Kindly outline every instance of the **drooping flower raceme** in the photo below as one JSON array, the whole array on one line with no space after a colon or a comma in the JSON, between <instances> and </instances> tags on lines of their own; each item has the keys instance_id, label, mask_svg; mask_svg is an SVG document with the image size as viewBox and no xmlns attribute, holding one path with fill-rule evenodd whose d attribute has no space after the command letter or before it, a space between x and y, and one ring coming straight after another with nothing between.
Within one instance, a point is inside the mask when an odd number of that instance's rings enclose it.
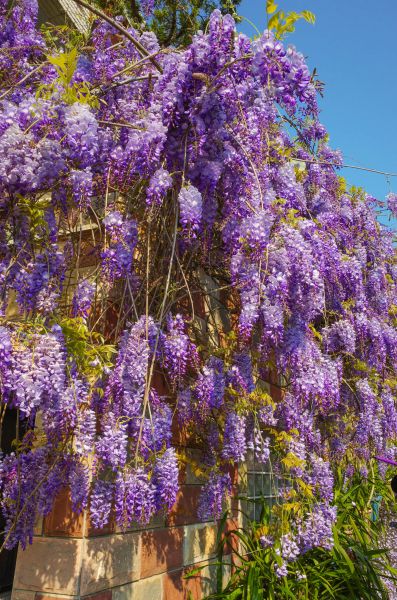
<instances>
[{"instance_id":1,"label":"drooping flower raceme","mask_svg":"<svg viewBox=\"0 0 397 600\"><path fill-rule=\"evenodd\" d=\"M179 201L180 219L183 227L190 230L194 236L199 228L202 216L202 196L198 189L193 186L189 186L181 189L178 200Z\"/></svg>"}]
</instances>

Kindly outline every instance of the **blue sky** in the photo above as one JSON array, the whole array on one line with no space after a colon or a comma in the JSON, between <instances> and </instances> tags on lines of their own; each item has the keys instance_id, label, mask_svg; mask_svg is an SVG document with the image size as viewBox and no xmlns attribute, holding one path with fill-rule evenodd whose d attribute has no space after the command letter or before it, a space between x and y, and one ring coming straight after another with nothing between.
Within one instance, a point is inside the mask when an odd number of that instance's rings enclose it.
<instances>
[{"instance_id":1,"label":"blue sky","mask_svg":"<svg viewBox=\"0 0 397 600\"><path fill-rule=\"evenodd\" d=\"M397 173L397 0L316 0L280 0L279 7L286 11L308 9L316 14L316 25L310 25L304 22L298 22L296 31L286 39L293 44L307 57L310 68L316 67L320 80L325 83L325 96L320 102L321 120L331 135L330 145L342 151L346 163ZM397 178L390 178L389 184L384 176L346 169L343 174L350 184L362 186L370 193L382 200L390 190L397 192ZM266 21L265 0L242 0L239 13L251 20L260 30L264 29ZM255 31L247 22L243 22L238 28L249 36L255 35Z\"/></svg>"}]
</instances>

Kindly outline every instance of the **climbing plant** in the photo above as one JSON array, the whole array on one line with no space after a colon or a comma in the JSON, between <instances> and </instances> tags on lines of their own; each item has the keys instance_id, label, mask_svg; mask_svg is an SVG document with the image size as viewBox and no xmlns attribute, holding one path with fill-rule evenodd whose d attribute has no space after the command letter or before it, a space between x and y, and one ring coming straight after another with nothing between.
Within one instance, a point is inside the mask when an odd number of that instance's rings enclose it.
<instances>
[{"instance_id":1,"label":"climbing plant","mask_svg":"<svg viewBox=\"0 0 397 600\"><path fill-rule=\"evenodd\" d=\"M60 489L69 486L74 511L89 510L96 528L108 522L112 510L119 526L126 529L135 521L144 522L173 505L178 488L178 462L190 460L183 447L190 444L202 450L196 465L205 479L198 512L201 519L218 518L231 487L230 467L254 451L257 461L272 461L273 472L285 481L281 497L290 508L289 531L299 552L330 546L335 518L333 464L343 465L347 480L357 471L364 475L375 451L393 459L397 424L395 404L397 351L396 256L391 233L377 222L377 201L360 189L350 188L340 174L342 154L330 148L317 103L319 83L298 51L281 40L293 23L268 2L269 29L254 41L236 32L234 18L215 9L204 32L199 30L185 48L162 47L153 31L133 29L123 17L115 19L95 8L90 38L64 30L40 32L35 26L38 4L33 0L0 1L0 394L0 420L9 407L18 411L13 453L0 459L1 508L6 521L5 547L31 540L36 516L48 514ZM396 195L389 196L389 208L396 213Z\"/></svg>"}]
</instances>

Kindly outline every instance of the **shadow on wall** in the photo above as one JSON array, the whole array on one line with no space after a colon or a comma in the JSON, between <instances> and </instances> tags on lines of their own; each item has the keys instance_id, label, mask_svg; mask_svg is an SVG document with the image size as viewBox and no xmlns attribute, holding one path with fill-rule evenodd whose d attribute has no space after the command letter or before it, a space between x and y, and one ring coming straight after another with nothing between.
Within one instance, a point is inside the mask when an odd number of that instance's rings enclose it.
<instances>
[{"instance_id":1,"label":"shadow on wall","mask_svg":"<svg viewBox=\"0 0 397 600\"><path fill-rule=\"evenodd\" d=\"M214 579L213 568L208 567L207 560L215 557L217 525L213 523L188 523L192 515L185 512L196 498L195 489L200 490L200 485L183 485L174 514L168 517L166 526L164 515L155 518L147 528L137 526L125 533L114 532L114 524L106 530L92 530L88 515L75 517L71 510L69 493L66 489L60 496L52 513L44 521L43 528L38 524L33 545L19 552L13 590L31 591L68 596L89 596L135 582L141 582L133 586L135 594L144 589L144 581L149 579L153 587L161 593L162 600L174 600L187 597L187 591L192 592L194 600L202 597L201 587L210 589ZM183 577L192 569L205 564L207 569L188 581ZM226 529L235 527L228 520ZM44 536L37 534L42 528ZM179 524L179 518L185 522Z\"/></svg>"},{"instance_id":2,"label":"shadow on wall","mask_svg":"<svg viewBox=\"0 0 397 600\"><path fill-rule=\"evenodd\" d=\"M80 595L88 595L137 580L140 575L140 533L113 534L94 538L78 539L66 539L51 537L35 537L33 545L28 546L26 550L18 553L17 565L15 574L13 590L25 590L52 593L71 596Z\"/></svg>"},{"instance_id":3,"label":"shadow on wall","mask_svg":"<svg viewBox=\"0 0 397 600\"><path fill-rule=\"evenodd\" d=\"M135 581L140 578L140 532L120 533L100 537L88 538L84 540L80 585L80 595L83 596Z\"/></svg>"},{"instance_id":4,"label":"shadow on wall","mask_svg":"<svg viewBox=\"0 0 397 600\"><path fill-rule=\"evenodd\" d=\"M166 528L142 532L141 572L141 577L145 578L158 573L174 570L183 567L183 528Z\"/></svg>"},{"instance_id":5,"label":"shadow on wall","mask_svg":"<svg viewBox=\"0 0 397 600\"><path fill-rule=\"evenodd\" d=\"M72 540L52 538L42 538L36 537L32 546L28 546L25 551L19 550L18 555L13 590L30 590L52 592L69 595L78 594L78 583L82 552L81 545L82 540Z\"/></svg>"}]
</instances>

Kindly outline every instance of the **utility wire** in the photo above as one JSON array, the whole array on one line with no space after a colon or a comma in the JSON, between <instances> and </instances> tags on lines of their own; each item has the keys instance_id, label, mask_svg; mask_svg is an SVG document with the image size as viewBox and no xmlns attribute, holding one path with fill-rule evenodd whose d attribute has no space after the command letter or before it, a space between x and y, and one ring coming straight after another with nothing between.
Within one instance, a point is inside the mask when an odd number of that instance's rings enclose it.
<instances>
[{"instance_id":1,"label":"utility wire","mask_svg":"<svg viewBox=\"0 0 397 600\"><path fill-rule=\"evenodd\" d=\"M290 157L294 160L302 162L309 163L331 166L335 168L349 168L369 172L383 175L387 177L397 177L397 173L391 173L369 168L361 167L356 165L344 164L339 164L325 161L321 161L310 159L305 159L298 157Z\"/></svg>"}]
</instances>

